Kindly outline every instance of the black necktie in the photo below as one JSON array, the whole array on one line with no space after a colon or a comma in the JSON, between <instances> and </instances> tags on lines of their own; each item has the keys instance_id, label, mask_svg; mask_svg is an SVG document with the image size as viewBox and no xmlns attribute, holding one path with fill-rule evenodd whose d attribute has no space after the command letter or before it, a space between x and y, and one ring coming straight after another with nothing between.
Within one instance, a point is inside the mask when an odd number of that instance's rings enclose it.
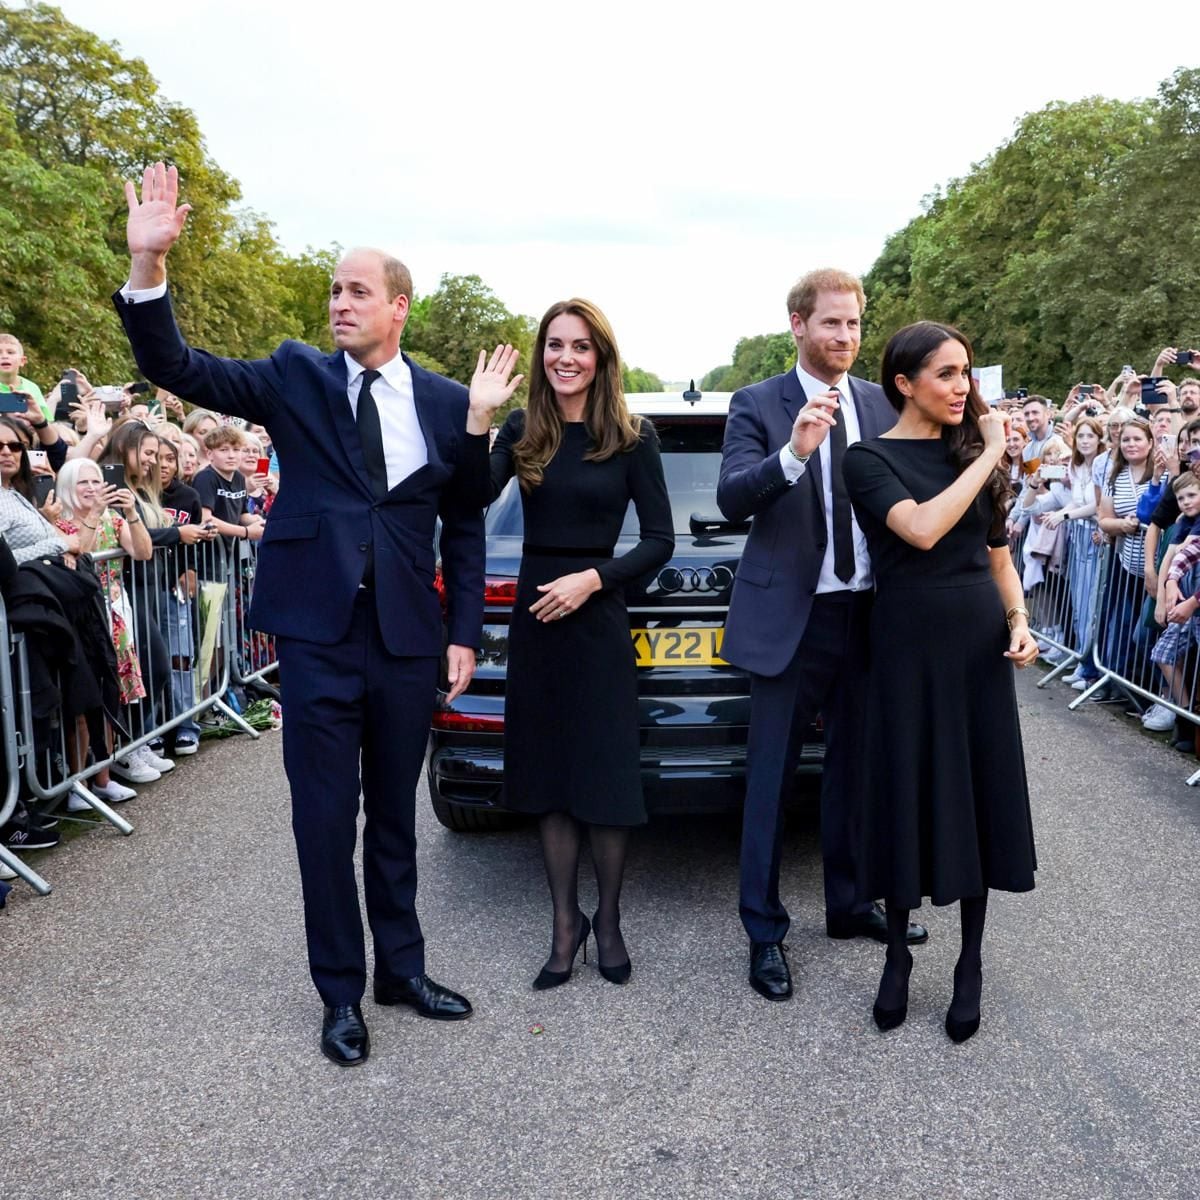
<instances>
[{"instance_id":1,"label":"black necktie","mask_svg":"<svg viewBox=\"0 0 1200 1200\"><path fill-rule=\"evenodd\" d=\"M362 382L357 401L356 420L366 466L372 489L377 500L382 500L388 493L388 480L379 412L371 391L372 382L380 378L380 372L375 370L365 370L361 377Z\"/></svg>"},{"instance_id":2,"label":"black necktie","mask_svg":"<svg viewBox=\"0 0 1200 1200\"><path fill-rule=\"evenodd\" d=\"M855 572L855 561L851 520L851 506L843 476L842 466L847 443L844 408L849 401L839 393L840 405L834 426L830 430L830 462L832 493L832 522L834 553L834 572L838 579L847 584L853 579Z\"/></svg>"}]
</instances>

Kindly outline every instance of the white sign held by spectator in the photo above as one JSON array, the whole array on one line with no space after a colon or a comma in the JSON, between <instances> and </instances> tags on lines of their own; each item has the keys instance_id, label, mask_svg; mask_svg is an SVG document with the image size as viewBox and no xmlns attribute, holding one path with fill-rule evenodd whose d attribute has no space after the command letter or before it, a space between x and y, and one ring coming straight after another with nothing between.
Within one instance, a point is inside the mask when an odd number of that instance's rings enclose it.
<instances>
[{"instance_id":1,"label":"white sign held by spectator","mask_svg":"<svg viewBox=\"0 0 1200 1200\"><path fill-rule=\"evenodd\" d=\"M999 403L1004 397L1002 377L1003 373L1002 364L972 368L972 375L980 395L985 402L991 405Z\"/></svg>"}]
</instances>

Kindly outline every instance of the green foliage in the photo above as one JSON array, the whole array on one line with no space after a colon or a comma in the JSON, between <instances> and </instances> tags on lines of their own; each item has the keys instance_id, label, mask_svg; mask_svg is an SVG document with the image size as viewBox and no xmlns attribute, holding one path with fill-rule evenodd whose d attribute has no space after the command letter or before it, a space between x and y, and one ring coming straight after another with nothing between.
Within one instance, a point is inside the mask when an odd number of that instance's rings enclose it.
<instances>
[{"instance_id":1,"label":"green foliage","mask_svg":"<svg viewBox=\"0 0 1200 1200\"><path fill-rule=\"evenodd\" d=\"M732 365L709 372L701 382L701 390L716 390L733 391L748 384L783 373L795 365L796 359L795 343L791 334L784 332L741 338L735 346ZM714 375L719 379L718 385L711 382Z\"/></svg>"},{"instance_id":2,"label":"green foliage","mask_svg":"<svg viewBox=\"0 0 1200 1200\"><path fill-rule=\"evenodd\" d=\"M1004 363L1006 383L1055 393L1082 379L1099 379L1115 355L1128 354L1126 334L1104 319L1106 349L1100 357L1065 335L1062 322L1050 317L1065 293L1092 287L1093 271L1082 259L1071 272L1062 258L1064 245L1077 235L1084 212L1103 214L1104 234L1090 245L1093 260L1136 230L1125 205L1113 203L1111 184L1118 167L1161 139L1157 105L1092 98L1070 104L1054 103L1021 119L1012 138L966 176L926 200L925 212L890 238L864 281L869 301L860 365L868 374L876 370L884 343L898 327L918 319L944 320L961 328L974 342L977 363Z\"/></svg>"},{"instance_id":3,"label":"green foliage","mask_svg":"<svg viewBox=\"0 0 1200 1200\"><path fill-rule=\"evenodd\" d=\"M726 385L726 381L732 370L732 364L726 364L712 369L700 380L700 390L704 392L729 390Z\"/></svg>"},{"instance_id":4,"label":"green foliage","mask_svg":"<svg viewBox=\"0 0 1200 1200\"><path fill-rule=\"evenodd\" d=\"M627 394L633 393L662 392L664 388L662 380L656 375L643 369L622 365L622 372L623 391Z\"/></svg>"}]
</instances>

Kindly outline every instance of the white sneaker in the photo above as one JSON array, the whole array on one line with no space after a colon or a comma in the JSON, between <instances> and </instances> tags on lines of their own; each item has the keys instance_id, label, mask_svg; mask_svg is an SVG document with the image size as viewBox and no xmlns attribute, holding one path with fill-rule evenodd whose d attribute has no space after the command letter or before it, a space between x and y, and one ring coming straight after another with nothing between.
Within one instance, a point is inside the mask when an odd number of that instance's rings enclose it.
<instances>
[{"instance_id":1,"label":"white sneaker","mask_svg":"<svg viewBox=\"0 0 1200 1200\"><path fill-rule=\"evenodd\" d=\"M146 783L153 782L161 778L161 772L151 766L141 758L140 751L134 751L114 761L110 768L111 772L132 783Z\"/></svg>"},{"instance_id":2,"label":"white sneaker","mask_svg":"<svg viewBox=\"0 0 1200 1200\"><path fill-rule=\"evenodd\" d=\"M121 803L135 798L137 794L135 790L110 779L108 785L103 785L94 780L86 785L93 794L107 803Z\"/></svg>"},{"instance_id":3,"label":"white sneaker","mask_svg":"<svg viewBox=\"0 0 1200 1200\"><path fill-rule=\"evenodd\" d=\"M143 745L137 753L141 761L160 774L165 774L174 769L175 765L174 761L156 754L148 745Z\"/></svg>"},{"instance_id":4,"label":"white sneaker","mask_svg":"<svg viewBox=\"0 0 1200 1200\"><path fill-rule=\"evenodd\" d=\"M1067 657L1067 652L1052 646L1051 649L1046 652L1044 656L1049 663L1056 665L1064 661Z\"/></svg>"},{"instance_id":5,"label":"white sneaker","mask_svg":"<svg viewBox=\"0 0 1200 1200\"><path fill-rule=\"evenodd\" d=\"M1083 678L1080 673L1080 669L1077 665L1076 669L1066 676L1062 677L1062 682L1070 685L1078 682Z\"/></svg>"},{"instance_id":6,"label":"white sneaker","mask_svg":"<svg viewBox=\"0 0 1200 1200\"><path fill-rule=\"evenodd\" d=\"M1155 703L1142 717L1143 727L1150 731L1163 732L1173 730L1175 722L1175 715L1172 710L1161 704Z\"/></svg>"},{"instance_id":7,"label":"white sneaker","mask_svg":"<svg viewBox=\"0 0 1200 1200\"><path fill-rule=\"evenodd\" d=\"M1084 678L1081 678L1070 684L1072 690L1081 691L1085 691L1095 681Z\"/></svg>"},{"instance_id":8,"label":"white sneaker","mask_svg":"<svg viewBox=\"0 0 1200 1200\"><path fill-rule=\"evenodd\" d=\"M195 754L198 750L198 738L193 734L189 733L177 736L175 743L174 749L176 756L185 756Z\"/></svg>"},{"instance_id":9,"label":"white sneaker","mask_svg":"<svg viewBox=\"0 0 1200 1200\"><path fill-rule=\"evenodd\" d=\"M9 867L2 861L0 861L0 880L9 880L17 878L17 873Z\"/></svg>"}]
</instances>

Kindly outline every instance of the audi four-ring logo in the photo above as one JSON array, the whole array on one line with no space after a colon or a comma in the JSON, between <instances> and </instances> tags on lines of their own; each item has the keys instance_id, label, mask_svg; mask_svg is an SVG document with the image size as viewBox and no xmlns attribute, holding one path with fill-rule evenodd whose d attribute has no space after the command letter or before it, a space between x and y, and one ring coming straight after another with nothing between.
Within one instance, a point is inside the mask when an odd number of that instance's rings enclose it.
<instances>
[{"instance_id":1,"label":"audi four-ring logo","mask_svg":"<svg viewBox=\"0 0 1200 1200\"><path fill-rule=\"evenodd\" d=\"M685 568L667 567L660 571L657 580L660 590L667 593L721 592L733 583L733 572L728 566L719 565L714 567Z\"/></svg>"}]
</instances>

